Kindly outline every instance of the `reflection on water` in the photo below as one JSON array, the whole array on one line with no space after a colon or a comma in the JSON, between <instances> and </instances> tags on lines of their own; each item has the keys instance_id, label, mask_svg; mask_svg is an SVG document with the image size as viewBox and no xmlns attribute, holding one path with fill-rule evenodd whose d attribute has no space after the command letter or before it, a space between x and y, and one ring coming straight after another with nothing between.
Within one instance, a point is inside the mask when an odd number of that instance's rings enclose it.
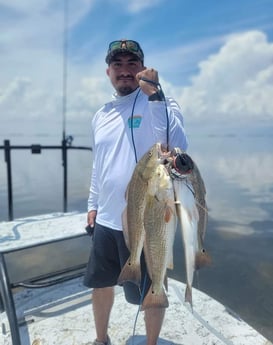
<instances>
[{"instance_id":1,"label":"reflection on water","mask_svg":"<svg viewBox=\"0 0 273 345\"><path fill-rule=\"evenodd\" d=\"M203 136L190 138L189 153L199 166L207 187L207 199L209 210L209 224L205 241L207 249L212 256L213 262L211 266L200 271L198 282L199 288L229 307L268 338L273 340L272 322L273 318L273 200L273 140L269 135L264 137L230 136L215 137ZM18 217L54 211L62 211L62 170L60 153L45 153L33 156L28 152L13 153L14 207L14 214ZM68 184L69 210L77 210L85 211L89 187L91 161L90 152L69 152L69 179ZM181 236L177 233L178 240L175 249L175 269L170 275L184 281L184 266ZM6 177L4 160L0 161L0 220L7 220L6 197L6 187L4 183ZM85 143L77 144L89 146L89 137ZM197 286L197 278L194 285Z\"/></svg>"},{"instance_id":2,"label":"reflection on water","mask_svg":"<svg viewBox=\"0 0 273 345\"><path fill-rule=\"evenodd\" d=\"M273 340L272 320L273 320L273 301L272 297L273 275L273 263L272 256L273 236L272 232L265 234L258 233L246 236L231 235L218 230L220 223L209 218L209 225L206 238L206 248L212 257L212 266L201 269L195 278L194 286L205 292L233 310L244 320L257 329L265 336L269 339ZM183 251L181 243L181 237L178 232L174 256L175 260L174 264L175 270L169 275L179 280L185 281ZM271 222L271 230L273 226L273 222Z\"/></svg>"},{"instance_id":3,"label":"reflection on water","mask_svg":"<svg viewBox=\"0 0 273 345\"><path fill-rule=\"evenodd\" d=\"M195 285L235 311L245 320L268 338L273 341L273 330L272 326L273 314L273 195L273 141L270 137L250 138L227 137L219 138L215 137L206 140L193 138L192 142L193 146L189 151L200 167L207 187L207 198L209 210L209 223L205 241L208 252L211 254L213 261L211 266L200 270L198 277L195 281ZM181 239L175 242L179 243L175 249L175 271L171 273L177 278L185 281L182 247Z\"/></svg>"}]
</instances>

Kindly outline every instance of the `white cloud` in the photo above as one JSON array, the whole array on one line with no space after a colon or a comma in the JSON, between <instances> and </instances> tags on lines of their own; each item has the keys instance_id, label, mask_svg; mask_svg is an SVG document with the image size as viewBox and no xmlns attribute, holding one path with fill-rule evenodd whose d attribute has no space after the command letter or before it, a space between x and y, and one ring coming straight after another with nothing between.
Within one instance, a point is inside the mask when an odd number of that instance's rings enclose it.
<instances>
[{"instance_id":1,"label":"white cloud","mask_svg":"<svg viewBox=\"0 0 273 345\"><path fill-rule=\"evenodd\" d=\"M12 2L5 0L0 0L0 9L4 18L1 24L2 30L5 34L0 36L0 62L1 66L0 89L0 111L2 115L2 121L11 122L16 119L18 126L21 121L40 119L41 123L49 119L56 121L61 118L62 106L63 38L64 24L64 14L63 1L58 2L50 0L37 1L33 0L16 0ZM94 2L90 0L80 0L76 2L69 1L69 27L75 26L90 9ZM68 61L68 69L73 70L74 76L78 71ZM75 87L79 86L82 72L76 78Z\"/></svg>"},{"instance_id":2,"label":"white cloud","mask_svg":"<svg viewBox=\"0 0 273 345\"><path fill-rule=\"evenodd\" d=\"M108 79L105 75L100 77L84 77L80 82L78 90L74 90L74 93L70 100L68 100L68 116L74 119L84 118L88 117L100 108L106 101L110 99L109 95L111 95L112 90ZM73 91L71 90L70 95Z\"/></svg>"},{"instance_id":3,"label":"white cloud","mask_svg":"<svg viewBox=\"0 0 273 345\"><path fill-rule=\"evenodd\" d=\"M150 1L144 0L115 0L113 1L117 2L124 7L122 8L126 8L128 12L133 13L138 13L149 8L157 6L165 0L148 0Z\"/></svg>"},{"instance_id":4,"label":"white cloud","mask_svg":"<svg viewBox=\"0 0 273 345\"><path fill-rule=\"evenodd\" d=\"M33 118L47 119L49 118L53 119L56 118L56 113L61 111L61 94L52 94L50 89L37 88L29 78L21 78L16 78L9 83L3 91L0 90L0 111L7 120L11 122L15 120L18 121L33 120Z\"/></svg>"},{"instance_id":5,"label":"white cloud","mask_svg":"<svg viewBox=\"0 0 273 345\"><path fill-rule=\"evenodd\" d=\"M265 34L259 31L252 31L230 36L217 54L211 55L205 60L199 63L199 74L193 77L191 86L184 88L180 100L188 117L192 119L215 119L215 121L244 120L249 120L253 119L264 120L273 119L273 104L272 100L273 88L273 44L268 42Z\"/></svg>"},{"instance_id":6,"label":"white cloud","mask_svg":"<svg viewBox=\"0 0 273 345\"><path fill-rule=\"evenodd\" d=\"M62 80L63 58L62 54L63 24L63 3L49 0L37 1L16 0L12 2L5 0L0 0L0 8L10 13L1 25L3 34L0 38L0 62L1 66L0 89L0 110L2 118L9 120L22 118L59 119L62 111ZM273 44L267 41L265 34L259 31L252 31L228 37L220 50L199 63L199 73L192 78L190 86L174 85L171 79L167 80L168 72L160 79L166 95L173 95L182 106L186 123L204 118L209 122L219 122L232 119L238 121L245 119L272 120L273 114L272 98L273 90ZM81 62L81 57L77 55L77 61L68 60L68 71L67 116L72 119L84 119L109 99L112 89L108 79L104 74L105 66L102 56L99 50L96 56L92 54L92 63ZM168 52L168 60L159 54L158 61L163 61L159 71L165 67L172 71L181 70L181 56L185 55L189 58L193 52L198 56L205 56L207 45L201 42L199 47L193 44L182 48L174 48ZM91 8L95 2L90 0L69 1L70 11L69 22L70 28L77 24ZM127 11L140 12L147 6L156 6L162 0L146 1L126 1ZM223 36L206 40L210 49L223 42ZM124 0L111 0L122 2ZM98 39L99 36L89 40Z\"/></svg>"}]
</instances>

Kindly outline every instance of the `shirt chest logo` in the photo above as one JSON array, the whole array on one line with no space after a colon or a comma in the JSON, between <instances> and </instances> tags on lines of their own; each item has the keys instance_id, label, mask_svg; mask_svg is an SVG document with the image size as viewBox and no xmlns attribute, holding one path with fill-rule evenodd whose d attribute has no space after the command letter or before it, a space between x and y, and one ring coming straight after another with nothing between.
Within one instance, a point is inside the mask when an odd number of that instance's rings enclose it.
<instances>
[{"instance_id":1,"label":"shirt chest logo","mask_svg":"<svg viewBox=\"0 0 273 345\"><path fill-rule=\"evenodd\" d=\"M128 127L131 128L139 128L142 120L142 116L138 115L134 115L136 116L129 117L128 120Z\"/></svg>"}]
</instances>

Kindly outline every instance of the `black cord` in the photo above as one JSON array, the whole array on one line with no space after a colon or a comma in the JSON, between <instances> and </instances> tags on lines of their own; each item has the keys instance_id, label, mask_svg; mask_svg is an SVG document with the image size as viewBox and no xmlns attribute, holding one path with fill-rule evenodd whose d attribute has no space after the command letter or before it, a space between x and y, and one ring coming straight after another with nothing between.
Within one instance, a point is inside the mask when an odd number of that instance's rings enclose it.
<instances>
[{"instance_id":1,"label":"black cord","mask_svg":"<svg viewBox=\"0 0 273 345\"><path fill-rule=\"evenodd\" d=\"M130 122L131 131L131 135L133 147L135 159L136 164L138 161L136 149L134 137L133 124L133 117L136 101L139 95L141 89L139 87L139 89L135 97L134 102L132 108Z\"/></svg>"},{"instance_id":2,"label":"black cord","mask_svg":"<svg viewBox=\"0 0 273 345\"><path fill-rule=\"evenodd\" d=\"M133 331L132 341L132 345L134 345L134 339L136 330L136 326L139 314L141 310L141 306L145 296L144 295L146 285L147 281L147 271L146 271L143 284L142 290L142 292L140 288L140 299L138 308L134 322Z\"/></svg>"}]
</instances>

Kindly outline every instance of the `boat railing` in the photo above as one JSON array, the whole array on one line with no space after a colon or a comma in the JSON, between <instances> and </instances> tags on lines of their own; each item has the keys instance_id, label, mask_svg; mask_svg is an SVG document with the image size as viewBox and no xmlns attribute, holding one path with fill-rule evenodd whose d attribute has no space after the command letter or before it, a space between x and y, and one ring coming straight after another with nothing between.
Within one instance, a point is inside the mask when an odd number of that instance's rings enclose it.
<instances>
[{"instance_id":1,"label":"boat railing","mask_svg":"<svg viewBox=\"0 0 273 345\"><path fill-rule=\"evenodd\" d=\"M83 150L92 151L92 147L80 146L72 146L73 137L70 135L63 138L60 145L42 145L38 144L26 145L11 145L10 140L4 140L4 145L0 146L0 150L4 150L4 157L6 165L7 177L7 185L8 207L8 216L9 220L14 220L13 199L13 195L12 172L12 161L11 152L14 150L31 150L32 154L41 154L43 150L61 150L62 154L63 178L63 211L67 213L67 175L68 167L67 163L68 155L67 157L68 150Z\"/></svg>"},{"instance_id":2,"label":"boat railing","mask_svg":"<svg viewBox=\"0 0 273 345\"><path fill-rule=\"evenodd\" d=\"M60 218L57 216L47 223L47 239L45 239L39 229L42 219L37 223L37 227L35 232L39 234L36 239L29 242L19 243L14 242L11 246L3 246L0 250L0 313L6 312L13 345L22 345L24 344L20 336L20 326L24 325L28 322L27 313L20 314L18 310L20 303L16 302L15 293L21 293L23 300L30 300L29 295L29 289L34 289L45 288L70 281L83 276L86 269L86 264L88 260L90 248L89 236L84 229L80 230L82 225L81 221L76 225L74 234L63 234L58 238L55 234ZM21 228L21 236L25 230ZM29 223L26 219L26 223L20 223L20 225ZM35 222L32 223L35 230ZM17 223L14 227L19 227Z\"/></svg>"}]
</instances>

